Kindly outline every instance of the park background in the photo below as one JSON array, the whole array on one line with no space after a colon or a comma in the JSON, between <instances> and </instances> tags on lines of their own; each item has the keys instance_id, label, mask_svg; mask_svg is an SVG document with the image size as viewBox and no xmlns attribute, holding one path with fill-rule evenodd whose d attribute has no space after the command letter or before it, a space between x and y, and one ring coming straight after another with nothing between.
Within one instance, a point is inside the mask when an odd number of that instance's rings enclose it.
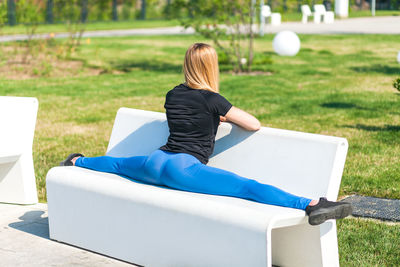
<instances>
[{"instance_id":1,"label":"park background","mask_svg":"<svg viewBox=\"0 0 400 267\"><path fill-rule=\"evenodd\" d=\"M177 1L144 0L140 1L75 0L2 0L0 4L0 35L26 34L27 40L0 43L0 95L30 96L37 97L40 104L33 148L36 178L40 202L46 202L45 176L48 170L73 151L92 156L104 155L116 112L121 106L163 112L164 94L183 80L181 66L187 46L197 41L213 44L213 40L199 34L188 35L85 38L82 34L87 31L99 30L165 27L180 25L193 15L189 11L178 13L173 8ZM400 95L393 84L400 75L400 64L395 60L400 47L400 35L299 35L302 44L300 52L294 57L280 57L272 51L272 35L254 37L254 58L251 72L236 72L223 52L218 49L221 66L221 93L235 105L248 111L261 120L263 126L344 137L349 140L349 150L339 195L340 199L353 194L394 199L400 199ZM400 266L400 227L398 223L358 218L349 218L338 222L339 253L341 266ZM300 5L321 3L316 1L264 1L281 14L284 21L301 21ZM399 0L377 1L377 16L400 16ZM370 1L350 1L350 17L370 16ZM70 37L62 39L55 38L58 32L68 32ZM334 8L333 1L323 1L328 10ZM44 39L34 39L36 33L47 33ZM221 38L221 42L229 42L226 36Z\"/></svg>"}]
</instances>

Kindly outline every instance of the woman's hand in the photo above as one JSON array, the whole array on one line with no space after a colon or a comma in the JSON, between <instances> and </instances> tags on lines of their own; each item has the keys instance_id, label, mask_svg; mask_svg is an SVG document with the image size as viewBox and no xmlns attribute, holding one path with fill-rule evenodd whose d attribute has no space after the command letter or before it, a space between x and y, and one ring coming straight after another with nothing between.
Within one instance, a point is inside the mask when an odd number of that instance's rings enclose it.
<instances>
[{"instance_id":1,"label":"woman's hand","mask_svg":"<svg viewBox=\"0 0 400 267\"><path fill-rule=\"evenodd\" d=\"M253 116L250 114L240 109L233 106L232 107L227 113L224 117L220 116L220 120L223 121L221 118L225 118L225 121L231 122L247 130L252 131L256 131L260 129L261 125L258 119Z\"/></svg>"}]
</instances>

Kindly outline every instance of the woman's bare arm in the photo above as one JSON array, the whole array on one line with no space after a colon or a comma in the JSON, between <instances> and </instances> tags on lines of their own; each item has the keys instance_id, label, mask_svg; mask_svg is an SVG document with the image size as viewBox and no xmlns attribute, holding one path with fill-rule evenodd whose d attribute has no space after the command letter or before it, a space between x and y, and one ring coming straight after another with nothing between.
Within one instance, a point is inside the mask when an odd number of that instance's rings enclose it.
<instances>
[{"instance_id":1,"label":"woman's bare arm","mask_svg":"<svg viewBox=\"0 0 400 267\"><path fill-rule=\"evenodd\" d=\"M221 118L221 121L226 121L231 122L247 130L252 131L256 131L260 129L261 125L258 119L253 116L250 114L236 107L232 106L233 107L229 110L225 116Z\"/></svg>"}]
</instances>

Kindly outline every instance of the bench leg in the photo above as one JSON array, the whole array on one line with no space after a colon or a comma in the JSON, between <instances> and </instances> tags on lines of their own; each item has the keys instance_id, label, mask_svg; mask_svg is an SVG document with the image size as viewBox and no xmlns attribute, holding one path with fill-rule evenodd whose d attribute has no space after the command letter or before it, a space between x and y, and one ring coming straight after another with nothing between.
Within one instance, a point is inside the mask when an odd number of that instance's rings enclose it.
<instances>
[{"instance_id":1,"label":"bench leg","mask_svg":"<svg viewBox=\"0 0 400 267\"><path fill-rule=\"evenodd\" d=\"M322 14L318 13L314 13L314 22L315 24L319 24L321 21Z\"/></svg>"},{"instance_id":2,"label":"bench leg","mask_svg":"<svg viewBox=\"0 0 400 267\"><path fill-rule=\"evenodd\" d=\"M313 226L306 224L291 227L287 227L275 229L272 230L272 264L280 266L297 266L320 267L320 266L339 267L339 262L337 242L336 221L329 221L319 226Z\"/></svg>"},{"instance_id":3,"label":"bench leg","mask_svg":"<svg viewBox=\"0 0 400 267\"><path fill-rule=\"evenodd\" d=\"M14 162L0 164L0 202L6 203L19 204L36 204L38 201L36 187L35 177L32 158L29 153L27 153L20 156L18 160Z\"/></svg>"},{"instance_id":4,"label":"bench leg","mask_svg":"<svg viewBox=\"0 0 400 267\"><path fill-rule=\"evenodd\" d=\"M308 20L308 16L304 14L302 16L302 22L303 24L307 24Z\"/></svg>"}]
</instances>

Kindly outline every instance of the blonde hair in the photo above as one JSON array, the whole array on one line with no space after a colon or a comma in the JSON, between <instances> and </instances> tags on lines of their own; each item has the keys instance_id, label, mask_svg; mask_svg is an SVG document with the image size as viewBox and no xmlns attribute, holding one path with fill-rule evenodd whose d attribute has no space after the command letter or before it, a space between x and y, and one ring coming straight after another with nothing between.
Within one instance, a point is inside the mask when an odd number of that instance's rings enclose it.
<instances>
[{"instance_id":1,"label":"blonde hair","mask_svg":"<svg viewBox=\"0 0 400 267\"><path fill-rule=\"evenodd\" d=\"M219 76L218 57L216 52L214 48L207 44L201 43L195 43L189 47L185 55L183 70L185 78L186 85L194 89L203 89L218 93L219 91Z\"/></svg>"}]
</instances>

